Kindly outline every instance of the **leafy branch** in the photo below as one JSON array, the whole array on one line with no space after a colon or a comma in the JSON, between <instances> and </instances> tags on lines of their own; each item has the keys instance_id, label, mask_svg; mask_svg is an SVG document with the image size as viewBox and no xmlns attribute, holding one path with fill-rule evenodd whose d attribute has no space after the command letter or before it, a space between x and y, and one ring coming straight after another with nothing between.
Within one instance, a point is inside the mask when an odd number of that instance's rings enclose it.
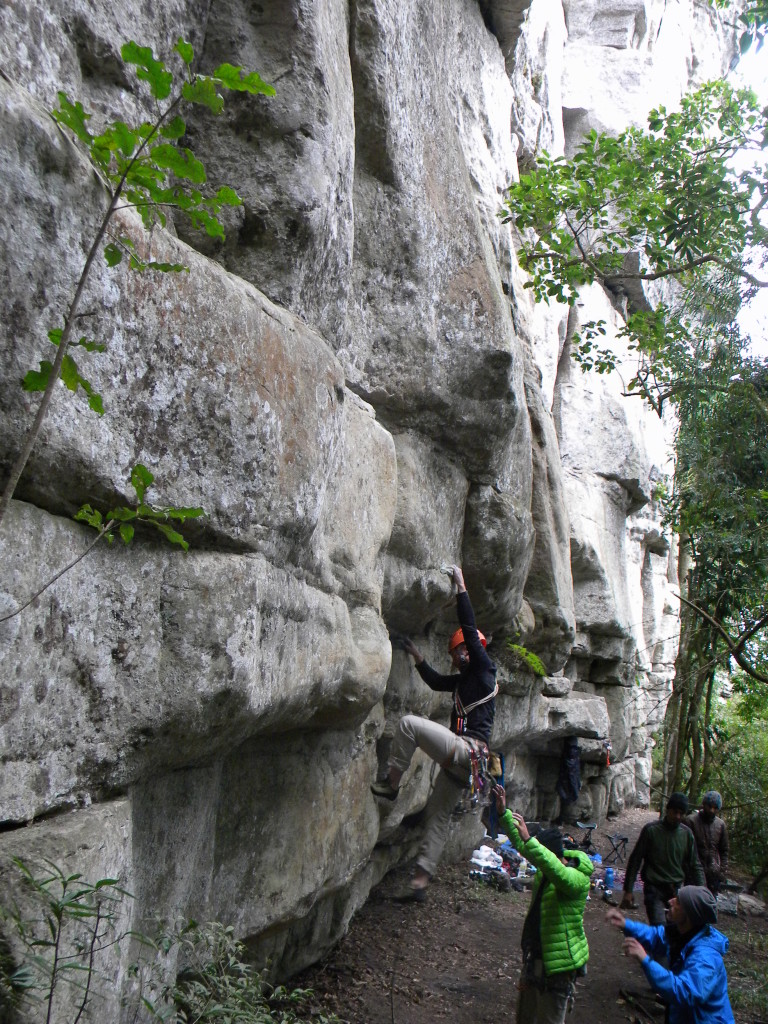
<instances>
[{"instance_id":1,"label":"leafy branch","mask_svg":"<svg viewBox=\"0 0 768 1024\"><path fill-rule=\"evenodd\" d=\"M729 655L749 677L759 682L768 684L768 675L758 670L745 655L745 649L748 643L762 630L768 625L768 610L764 610L753 620L749 626L734 639L721 621L716 618L695 602L689 600L682 595L678 595L680 601L689 607L699 616L708 622L717 632L725 644Z\"/></svg>"},{"instance_id":2,"label":"leafy branch","mask_svg":"<svg viewBox=\"0 0 768 1024\"><path fill-rule=\"evenodd\" d=\"M86 523L99 531L99 539L104 535L110 544L115 539L111 528L118 522L118 533L126 546L133 539L136 525L143 524L159 531L170 543L180 546L186 552L189 546L183 535L171 525L172 521L182 522L206 515L201 507L154 506L146 501L146 491L155 479L153 475L143 464L136 464L131 471L131 484L136 492L137 498L136 506L122 506L111 509L104 515L89 504L84 504L74 518Z\"/></svg>"},{"instance_id":3,"label":"leafy branch","mask_svg":"<svg viewBox=\"0 0 768 1024\"><path fill-rule=\"evenodd\" d=\"M121 506L110 509L105 515L88 504L84 504L74 518L87 524L97 530L97 535L84 550L13 611L0 616L0 623L10 620L28 607L55 582L86 557L103 537L111 544L115 538L113 530L117 525L117 531L126 546L133 540L136 525L144 525L157 530L171 543L187 551L189 544L182 534L171 525L174 520L180 522L205 516L204 510L200 507L155 506L146 502L146 491L154 481L154 475L142 464L136 464L131 471L131 483L136 493L137 501L135 506Z\"/></svg>"},{"instance_id":4,"label":"leafy branch","mask_svg":"<svg viewBox=\"0 0 768 1024\"><path fill-rule=\"evenodd\" d=\"M744 26L739 42L741 55L745 54L755 43L756 51L760 49L768 35L768 0L746 0L741 9L737 8L738 21ZM715 6L722 8L733 8L732 0L714 0Z\"/></svg>"},{"instance_id":5,"label":"leafy branch","mask_svg":"<svg viewBox=\"0 0 768 1024\"><path fill-rule=\"evenodd\" d=\"M536 168L509 188L500 215L504 222L513 222L521 235L520 264L531 276L526 285L538 300L575 304L581 287L595 282L622 294L629 282L678 281L685 290L710 286L733 293L739 282L753 292L768 286L768 282L750 268L749 253L766 249L768 230L762 220L768 194L764 161L737 173L731 163L736 152L760 154L768 141L768 110L760 110L750 90L735 91L724 82L712 82L682 100L681 110L670 114L663 107L649 113L647 129L629 128L616 138L591 132L572 158L542 156ZM621 335L636 353L638 368L626 391L642 394L660 413L665 399L675 395L675 384L707 347L706 331L686 313L685 302L659 305L651 312L630 309ZM618 361L610 347L599 342L605 324L591 324L575 337L572 352L582 368L610 373ZM630 253L640 253L640 267L632 270L627 259Z\"/></svg>"},{"instance_id":6,"label":"leafy branch","mask_svg":"<svg viewBox=\"0 0 768 1024\"><path fill-rule=\"evenodd\" d=\"M63 319L63 327L52 329L47 336L57 349L54 361L41 360L39 369L28 372L23 381L25 391L43 393L36 415L11 470L0 500L0 523L35 445L59 378L72 392L84 391L90 407L101 416L104 402L80 371L68 350L74 343L89 351L103 351L103 344L82 338L77 342L70 341L82 297L97 255L102 248L108 267L118 266L127 254L130 268L138 271L181 272L189 268L140 258L131 239L123 235L109 236L109 230L116 212L130 207L137 210L147 231L166 224L166 209L170 207L185 214L196 228L223 240L224 232L218 216L224 207L241 205L241 199L227 185L208 195L201 190L206 181L205 168L190 149L179 146L187 127L179 112L183 104L201 105L218 115L224 107L223 90L273 96L274 89L253 72L225 63L208 76L192 71L193 48L180 38L174 49L182 64L184 80L175 90L174 74L149 49L130 41L121 48L122 60L135 67L137 78L147 86L154 101L166 104L155 119L132 127L119 120L109 123L100 133L90 131L91 113L59 91L59 105L52 113L54 120L72 135L85 150L108 195L107 205L86 257L75 291Z\"/></svg>"}]
</instances>

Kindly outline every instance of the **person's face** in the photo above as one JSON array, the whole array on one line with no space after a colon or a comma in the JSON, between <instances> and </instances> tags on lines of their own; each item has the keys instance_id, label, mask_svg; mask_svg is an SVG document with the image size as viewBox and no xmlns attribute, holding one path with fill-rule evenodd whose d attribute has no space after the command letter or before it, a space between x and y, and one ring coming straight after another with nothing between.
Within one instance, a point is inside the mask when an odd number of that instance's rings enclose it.
<instances>
[{"instance_id":1,"label":"person's face","mask_svg":"<svg viewBox=\"0 0 768 1024\"><path fill-rule=\"evenodd\" d=\"M717 809L715 805L708 802L704 802L702 806L703 815L707 821L713 821L717 813Z\"/></svg>"},{"instance_id":2,"label":"person's face","mask_svg":"<svg viewBox=\"0 0 768 1024\"><path fill-rule=\"evenodd\" d=\"M469 663L469 659L467 645L464 643L460 643L452 650L451 654L453 666L459 670Z\"/></svg>"},{"instance_id":3,"label":"person's face","mask_svg":"<svg viewBox=\"0 0 768 1024\"><path fill-rule=\"evenodd\" d=\"M667 923L675 925L681 933L689 930L690 924L689 920L678 899L674 897L667 903L666 916Z\"/></svg>"},{"instance_id":4,"label":"person's face","mask_svg":"<svg viewBox=\"0 0 768 1024\"><path fill-rule=\"evenodd\" d=\"M670 827L676 827L682 823L684 816L684 812L678 808L667 807L665 816L665 820Z\"/></svg>"}]
</instances>

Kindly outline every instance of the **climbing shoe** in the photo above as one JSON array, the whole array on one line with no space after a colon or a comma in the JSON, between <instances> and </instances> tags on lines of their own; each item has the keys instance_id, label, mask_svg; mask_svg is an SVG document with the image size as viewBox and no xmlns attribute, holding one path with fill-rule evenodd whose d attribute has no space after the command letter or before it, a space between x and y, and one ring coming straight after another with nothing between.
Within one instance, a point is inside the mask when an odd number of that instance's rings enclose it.
<instances>
[{"instance_id":1,"label":"climbing shoe","mask_svg":"<svg viewBox=\"0 0 768 1024\"><path fill-rule=\"evenodd\" d=\"M417 888L409 885L393 896L393 901L400 903L423 903L426 901L427 887Z\"/></svg>"},{"instance_id":2,"label":"climbing shoe","mask_svg":"<svg viewBox=\"0 0 768 1024\"><path fill-rule=\"evenodd\" d=\"M383 798L392 801L398 797L399 790L394 788L387 779L383 779L372 784L370 788L374 796Z\"/></svg>"}]
</instances>

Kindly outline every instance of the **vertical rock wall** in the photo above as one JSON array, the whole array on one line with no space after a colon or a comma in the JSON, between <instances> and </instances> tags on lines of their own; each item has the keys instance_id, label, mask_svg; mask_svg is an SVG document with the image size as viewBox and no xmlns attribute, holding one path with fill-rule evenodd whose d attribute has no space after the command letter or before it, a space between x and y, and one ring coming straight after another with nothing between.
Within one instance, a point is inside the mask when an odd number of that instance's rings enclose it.
<instances>
[{"instance_id":1,"label":"vertical rock wall","mask_svg":"<svg viewBox=\"0 0 768 1024\"><path fill-rule=\"evenodd\" d=\"M107 343L107 354L82 359L107 408L102 419L60 387L0 535L0 612L9 613L87 546L92 536L70 516L85 501L107 507L128 497L129 468L139 460L155 473L157 503L201 504L208 513L185 556L141 535L130 548L98 546L24 612L0 624L0 871L10 887L9 856L48 857L91 876L118 875L133 893L132 922L157 914L223 919L283 976L315 958L338 937L374 882L413 846L397 827L428 796L430 767L417 757L402 799L382 814L367 789L404 708L444 719L447 701L423 687L404 655L391 650L386 630L408 631L438 665L455 618L441 563L461 561L480 622L501 669L494 745L506 752L509 792L519 806L544 818L562 810L553 787L563 738L580 737L586 784L575 812L601 816L627 802L647 803L652 731L660 721L675 649L674 559L654 509L654 486L669 469L664 427L622 397L614 381L583 376L569 360L569 334L596 311L621 326L607 295L592 288L575 310L533 306L515 259L515 238L497 216L504 187L541 149L570 150L588 127L618 129L660 98L672 104L689 83L718 72L730 57L723 28L702 2L602 4L460 0L272 0L99 7L81 0L32 1L0 9L0 261L3 267L0 468L4 477L37 407L17 382L47 354L46 332L60 323L105 202L104 191L73 143L47 116L61 87L99 117L146 115L151 107L119 60L119 45L129 37L166 54L180 35L192 42L204 70L226 60L256 70L278 90L275 98L234 96L221 118L192 114L187 137L215 183L233 184L245 202L228 216L226 243L207 241L180 222L147 238L130 210L119 227L154 257L188 265L190 273L158 278L98 266L86 294L87 328ZM510 637L540 655L549 675L537 679L505 648ZM613 766L602 764L603 739L613 742Z\"/></svg>"}]
</instances>

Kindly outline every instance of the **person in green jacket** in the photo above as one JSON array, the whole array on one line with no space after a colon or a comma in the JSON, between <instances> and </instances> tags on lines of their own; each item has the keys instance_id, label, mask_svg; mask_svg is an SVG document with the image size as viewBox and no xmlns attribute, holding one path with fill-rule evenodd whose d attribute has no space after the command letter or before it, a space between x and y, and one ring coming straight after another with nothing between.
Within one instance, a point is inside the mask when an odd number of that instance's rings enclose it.
<instances>
[{"instance_id":1,"label":"person in green jacket","mask_svg":"<svg viewBox=\"0 0 768 1024\"><path fill-rule=\"evenodd\" d=\"M672 793L668 801L663 819L647 823L642 829L628 860L620 910L635 909L633 888L639 870L643 882L645 910L650 924L656 926L665 924L667 905L682 885L704 886L707 882L699 858L694 835L683 820L688 811L688 800L684 793Z\"/></svg>"},{"instance_id":2,"label":"person in green jacket","mask_svg":"<svg viewBox=\"0 0 768 1024\"><path fill-rule=\"evenodd\" d=\"M563 1024L566 1014L573 1004L576 976L584 973L589 954L583 919L593 866L588 856L580 850L565 850L562 834L554 828L544 830L531 837L522 815L507 810L505 791L500 785L494 788L500 827L515 847L537 870L534 882L532 900L522 931L523 967L519 987L520 992L517 1009L517 1024Z\"/></svg>"}]
</instances>

